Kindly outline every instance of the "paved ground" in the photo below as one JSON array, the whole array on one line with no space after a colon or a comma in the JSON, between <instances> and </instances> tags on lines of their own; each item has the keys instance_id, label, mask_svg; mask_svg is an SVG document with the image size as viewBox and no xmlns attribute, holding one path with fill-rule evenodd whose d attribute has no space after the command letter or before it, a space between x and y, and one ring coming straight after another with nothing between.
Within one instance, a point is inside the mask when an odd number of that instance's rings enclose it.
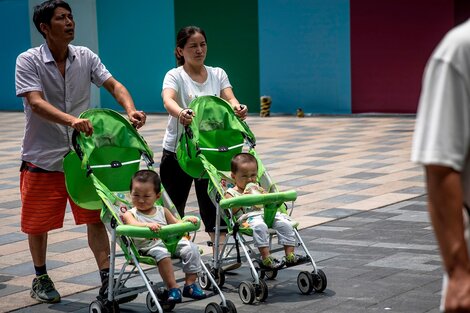
<instances>
[{"instance_id":1,"label":"paved ground","mask_svg":"<svg viewBox=\"0 0 470 313\"><path fill-rule=\"evenodd\" d=\"M421 169L408 161L414 119L409 117L311 117L307 118L283 117L261 118L250 115L248 122L258 140L257 152L281 190L296 189L299 195L293 215L301 224L301 234L318 264L328 276L328 287L324 294L301 295L295 283L300 267L283 270L275 281L268 281L269 297L266 302L255 306L242 305L236 290L239 282L250 277L246 266L227 277L224 293L236 304L238 312L268 311L327 312L438 312L441 264L425 208L423 176ZM23 114L3 112L0 116L0 169L0 294L0 311L35 312L87 312L89 303L94 299L99 281L96 266L87 245L85 227L73 225L71 214L67 212L64 228L51 233L49 241L48 270L64 300L58 305L37 304L28 296L33 273L26 238L19 230L20 204L18 190L18 159L23 126ZM151 115L142 133L156 154L155 159L160 159L160 144L167 118L161 115ZM207 303L220 300L212 298L198 302L185 303L176 307L175 312L201 312ZM123 312L146 311L143 294L135 302L120 306ZM195 198L191 195L188 205L188 212L197 213ZM201 244L208 238L201 232L196 241ZM209 249L204 247L206 258Z\"/></svg>"}]
</instances>

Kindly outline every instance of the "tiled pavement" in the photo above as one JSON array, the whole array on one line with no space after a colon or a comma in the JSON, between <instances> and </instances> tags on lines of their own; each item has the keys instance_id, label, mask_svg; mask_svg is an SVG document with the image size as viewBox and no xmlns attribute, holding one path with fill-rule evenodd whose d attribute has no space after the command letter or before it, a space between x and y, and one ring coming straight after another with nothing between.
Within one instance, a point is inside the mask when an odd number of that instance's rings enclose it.
<instances>
[{"instance_id":1,"label":"tiled pavement","mask_svg":"<svg viewBox=\"0 0 470 313\"><path fill-rule=\"evenodd\" d=\"M301 224L301 234L319 266L323 268L328 278L328 288L324 294L301 296L296 285L298 267L281 271L276 281L268 281L270 295L267 302L256 306L243 305L235 291L237 283L249 275L245 267L228 277L225 290L227 297L236 303L238 312L267 311L328 312L437 312L440 285L441 265L433 234L428 221L425 205L422 169L408 161L414 119L408 116L398 117L279 117L261 118L251 115L247 121L257 138L257 150L269 172L281 190L296 189L299 195L293 215ZM94 260L87 246L85 228L74 226L71 214L67 213L64 228L51 233L49 238L48 265L49 271L64 299L59 305L38 305L28 296L33 274L26 238L19 230L20 206L18 184L19 149L23 130L23 114L2 112L0 116L0 299L0 311L41 312L88 312L87 306L93 300L99 280ZM155 161L160 159L160 145L167 118L162 115L151 115L142 133L155 153ZM209 300L178 305L175 312L201 312ZM123 312L146 311L145 298L141 295L135 302L120 306ZM197 213L195 197L190 195L188 212ZM202 243L208 238L200 231L196 241Z\"/></svg>"}]
</instances>

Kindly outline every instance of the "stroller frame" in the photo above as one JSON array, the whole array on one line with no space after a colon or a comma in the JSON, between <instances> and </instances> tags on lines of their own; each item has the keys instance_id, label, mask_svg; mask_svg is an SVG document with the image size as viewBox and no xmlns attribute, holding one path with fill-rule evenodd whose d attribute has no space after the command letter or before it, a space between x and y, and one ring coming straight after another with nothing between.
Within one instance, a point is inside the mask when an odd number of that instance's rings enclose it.
<instances>
[{"instance_id":1,"label":"stroller frame","mask_svg":"<svg viewBox=\"0 0 470 313\"><path fill-rule=\"evenodd\" d=\"M101 219L110 233L110 267L107 294L106 298L100 296L89 305L89 312L119 312L119 300L124 300L136 297L139 293L147 291L146 303L149 311L160 313L170 311L175 307L175 303L166 303L167 293L163 288L156 289L157 283L152 282L147 274L148 270L155 270L156 261L153 257L141 255L133 242L132 238L161 238L172 256L177 243L185 233L198 231L200 223L183 222L164 226L156 234L147 228L123 224L119 216L119 212L130 207L130 203L125 198L122 191L128 189L131 174L140 168L140 162L144 162L148 169L153 170L153 154L140 134L117 112L107 109L91 109L81 113L80 118L87 118L92 122L94 129L94 134L88 137L75 131L72 138L74 150L64 158L64 171L66 178L67 189L74 202L87 209L101 210ZM214 280L214 294L218 294L221 300L220 304L213 302L209 303L205 309L206 313L225 311L236 313L236 307L230 300L226 299ZM177 213L171 200L162 187L162 196L156 203L167 207L173 214ZM128 177L124 184L112 177L100 176L104 170L115 169L117 174L125 173ZM144 284L134 287L124 287L127 281L138 276L142 278ZM125 261L120 270L116 270L116 258L124 255ZM115 152L120 148L124 149L126 153L117 154L117 158L109 155L108 151ZM208 275L209 271L201 259L202 271ZM146 269L142 268L141 263L153 265ZM109 188L102 180L106 180L114 188ZM117 244L122 248L122 253L117 253ZM101 148L104 153L92 155ZM119 141L125 142L119 145Z\"/></svg>"},{"instance_id":2,"label":"stroller frame","mask_svg":"<svg viewBox=\"0 0 470 313\"><path fill-rule=\"evenodd\" d=\"M213 258L210 263L211 272L220 287L226 282L223 266L241 262L242 258L248 261L253 281L241 281L239 288L239 296L243 303L250 304L256 301L265 301L268 295L268 287L263 278L274 279L277 275L277 270L263 270L256 259L260 256L252 246L253 242L245 238L248 233L244 232L232 216L231 208L246 207L264 204L264 216L266 223L270 229L270 249L273 233L271 227L277 210L287 214L287 202L296 200L298 194L293 190L280 192L275 185L255 152L255 138L245 122L236 117L232 108L225 100L212 96L201 96L191 102L189 108L196 112L192 122L182 135L177 149L178 159L181 167L191 176L209 178L210 182L208 190L208 194L216 208L216 220ZM232 156L242 151L244 147L258 160L258 180L260 184L269 193L257 195L243 195L224 200L225 191L220 183L222 175L229 180L222 172L230 170L230 160ZM296 241L296 246L302 247L308 260L312 267L312 271L303 271L298 274L297 283L300 291L304 294L309 294L314 290L321 293L326 287L327 283L326 276L322 270L318 268L295 226L294 230ZM226 236L224 241L220 243L220 235L223 229L220 223L221 217L226 223L230 236ZM200 280L200 284L205 288L210 288L209 279L203 275ZM236 249L236 257L227 256ZM288 216L292 214L294 206L292 205ZM221 138L228 138L228 144ZM244 254L240 255L240 246ZM216 134L220 130L221 134Z\"/></svg>"}]
</instances>

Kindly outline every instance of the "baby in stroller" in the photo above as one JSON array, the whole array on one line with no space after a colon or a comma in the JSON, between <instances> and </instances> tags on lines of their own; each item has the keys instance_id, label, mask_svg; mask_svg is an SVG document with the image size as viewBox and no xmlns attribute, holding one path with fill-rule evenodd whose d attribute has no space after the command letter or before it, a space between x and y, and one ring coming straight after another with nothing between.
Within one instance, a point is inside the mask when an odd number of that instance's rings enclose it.
<instances>
[{"instance_id":1,"label":"baby in stroller","mask_svg":"<svg viewBox=\"0 0 470 313\"><path fill-rule=\"evenodd\" d=\"M308 258L302 255L294 254L296 238L292 222L286 214L276 212L272 227L277 233L279 244L284 246L285 258L280 261L272 256L269 249L269 236L268 227L265 222L262 206L257 206L247 207L232 208L232 213L240 225L247 223L249 227L253 230L253 236L254 246L258 248L261 256L260 266L266 269L280 269L285 265L288 267L307 262ZM257 183L258 166L256 158L251 153L239 153L232 158L231 163L231 176L236 186L226 189L225 198L231 198L245 194L264 193L264 190Z\"/></svg>"},{"instance_id":2,"label":"baby in stroller","mask_svg":"<svg viewBox=\"0 0 470 313\"><path fill-rule=\"evenodd\" d=\"M180 303L182 300L182 296L198 300L206 298L206 295L197 282L198 274L201 270L201 264L198 246L184 237L178 243L175 255L182 258L183 268L185 275L185 282L182 295L175 278L171 256L164 244L160 239L154 239L134 238L134 242L138 249L146 255L152 256L155 258L160 275L168 290L168 297L167 302L172 303ZM161 197L161 181L159 175L152 170L140 170L133 175L130 186L130 192L133 208L124 213L122 217L124 223L130 225L147 227L153 231L158 233L162 226L181 222L166 208L155 205L155 201ZM188 216L185 220L196 224L198 222L196 218Z\"/></svg>"}]
</instances>

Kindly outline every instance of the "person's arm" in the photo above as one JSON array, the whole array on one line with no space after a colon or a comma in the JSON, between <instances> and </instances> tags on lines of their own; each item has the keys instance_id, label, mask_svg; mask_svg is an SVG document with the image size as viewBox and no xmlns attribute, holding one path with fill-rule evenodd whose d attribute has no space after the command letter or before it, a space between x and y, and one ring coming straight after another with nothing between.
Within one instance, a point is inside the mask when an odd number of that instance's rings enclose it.
<instances>
[{"instance_id":1,"label":"person's arm","mask_svg":"<svg viewBox=\"0 0 470 313\"><path fill-rule=\"evenodd\" d=\"M459 312L460 307L470 310L470 262L464 232L463 205L463 192L461 184L461 174L451 168L437 165L428 165L426 168L426 177L428 197L429 204L428 208L430 213L432 223L440 249L446 271L449 276L449 283L446 295L445 304L446 312Z\"/></svg>"},{"instance_id":2,"label":"person's arm","mask_svg":"<svg viewBox=\"0 0 470 313\"><path fill-rule=\"evenodd\" d=\"M236 115L240 117L243 121L245 119L247 115L248 109L246 105L241 105L235 96L233 92L232 88L228 87L224 89L222 89L220 94L222 99L223 99L229 102L232 106L234 110Z\"/></svg>"},{"instance_id":3,"label":"person's arm","mask_svg":"<svg viewBox=\"0 0 470 313\"><path fill-rule=\"evenodd\" d=\"M189 125L192 121L193 116L195 116L194 111L192 115L188 114L188 109L184 109L179 106L177 102L177 93L174 89L170 88L165 88L162 92L162 97L164 106L168 113L172 116L178 119L179 122L185 126Z\"/></svg>"},{"instance_id":4,"label":"person's arm","mask_svg":"<svg viewBox=\"0 0 470 313\"><path fill-rule=\"evenodd\" d=\"M232 214L235 215L239 210L240 212L241 207L237 207L239 208L232 208L231 211L232 209ZM233 197L233 195L228 192L226 192L224 196L224 198L228 199Z\"/></svg>"},{"instance_id":5,"label":"person's arm","mask_svg":"<svg viewBox=\"0 0 470 313\"><path fill-rule=\"evenodd\" d=\"M104 87L125 110L128 116L130 121L136 128L140 128L144 125L146 120L146 116L144 112L136 110L133 100L130 94L123 84L122 84L112 77L109 77L103 84Z\"/></svg>"},{"instance_id":6,"label":"person's arm","mask_svg":"<svg viewBox=\"0 0 470 313\"><path fill-rule=\"evenodd\" d=\"M167 208L164 208L165 217L168 224L173 224L180 223L180 219L179 221Z\"/></svg>"},{"instance_id":7,"label":"person's arm","mask_svg":"<svg viewBox=\"0 0 470 313\"><path fill-rule=\"evenodd\" d=\"M49 121L68 126L72 127L78 131L83 132L88 136L93 133L93 127L91 123L88 119L81 119L61 111L45 100L42 92L38 91L32 91L25 94L24 96L26 99L28 104L31 108L34 113Z\"/></svg>"}]
</instances>

